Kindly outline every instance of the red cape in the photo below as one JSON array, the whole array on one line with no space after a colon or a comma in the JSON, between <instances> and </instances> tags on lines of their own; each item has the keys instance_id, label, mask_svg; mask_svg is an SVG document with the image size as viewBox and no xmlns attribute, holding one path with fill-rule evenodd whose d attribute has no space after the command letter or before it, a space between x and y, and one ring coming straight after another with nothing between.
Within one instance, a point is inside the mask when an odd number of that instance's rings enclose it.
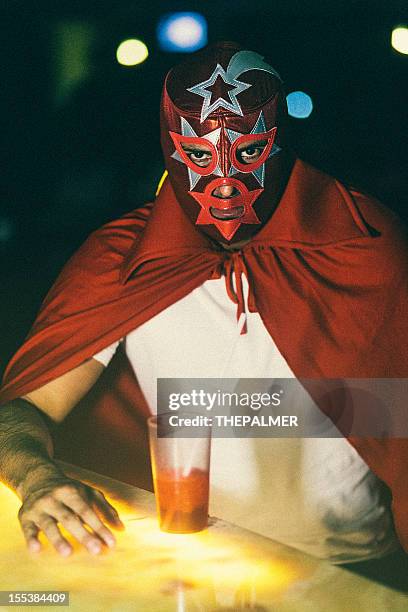
<instances>
[{"instance_id":1,"label":"red cape","mask_svg":"<svg viewBox=\"0 0 408 612\"><path fill-rule=\"evenodd\" d=\"M166 181L155 203L136 210L94 232L65 267L46 298L28 337L7 368L0 398L1 403L23 395L68 371L186 295L210 278L218 278L229 264L235 267L244 262L251 288L250 309L257 310L279 349L298 378L408 378L407 242L398 219L378 203L360 193L348 190L336 180L297 160L284 194L272 218L239 253L217 252L205 237L190 223L177 203L170 184ZM60 451L64 457L131 482L136 482L137 465L146 461L146 447L136 442L147 413L147 407L123 356L118 355L86 399L86 410L78 407L65 423L60 441ZM408 550L408 439L350 439L367 464L391 488L395 522L401 542Z\"/></svg>"}]
</instances>

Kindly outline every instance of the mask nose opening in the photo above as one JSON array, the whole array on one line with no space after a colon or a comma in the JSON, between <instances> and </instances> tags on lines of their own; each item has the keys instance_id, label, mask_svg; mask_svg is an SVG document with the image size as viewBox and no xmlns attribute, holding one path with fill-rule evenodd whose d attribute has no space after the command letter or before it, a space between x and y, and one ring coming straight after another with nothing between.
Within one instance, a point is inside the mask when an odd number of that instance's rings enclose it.
<instances>
[{"instance_id":1,"label":"mask nose opening","mask_svg":"<svg viewBox=\"0 0 408 612\"><path fill-rule=\"evenodd\" d=\"M211 194L214 197L221 199L228 200L234 198L239 195L240 195L240 191L238 190L236 186L230 185L221 185L216 187L215 187Z\"/></svg>"}]
</instances>

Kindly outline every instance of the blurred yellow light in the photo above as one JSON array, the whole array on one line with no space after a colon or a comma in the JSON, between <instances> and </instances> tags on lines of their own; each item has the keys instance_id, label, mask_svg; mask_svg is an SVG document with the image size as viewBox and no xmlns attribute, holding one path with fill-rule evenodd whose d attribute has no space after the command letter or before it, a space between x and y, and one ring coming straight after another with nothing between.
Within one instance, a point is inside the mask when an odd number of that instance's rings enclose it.
<instances>
[{"instance_id":1,"label":"blurred yellow light","mask_svg":"<svg viewBox=\"0 0 408 612\"><path fill-rule=\"evenodd\" d=\"M408 27L397 27L392 32L391 43L393 48L397 51L403 54L408 54Z\"/></svg>"},{"instance_id":2,"label":"blurred yellow light","mask_svg":"<svg viewBox=\"0 0 408 612\"><path fill-rule=\"evenodd\" d=\"M146 45L142 41L135 39L129 39L124 41L118 46L116 54L117 61L122 65L127 66L133 66L141 63L147 59L148 55L148 50Z\"/></svg>"},{"instance_id":3,"label":"blurred yellow light","mask_svg":"<svg viewBox=\"0 0 408 612\"><path fill-rule=\"evenodd\" d=\"M157 186L157 188L155 193L156 197L159 194L164 182L166 179L168 175L168 171L166 170L165 170Z\"/></svg>"},{"instance_id":4,"label":"blurred yellow light","mask_svg":"<svg viewBox=\"0 0 408 612\"><path fill-rule=\"evenodd\" d=\"M153 559L171 562L170 566L164 565L161 571L172 569L173 574L178 573L180 578L197 585L214 585L217 590L229 588L236 589L251 585L261 592L265 591L277 593L283 591L299 578L294 567L278 558L265 560L260 559L248 545L230 541L228 535L218 533L214 534L209 530L191 534L174 534L161 532L155 519L147 518L135 521L124 518L129 547L135 550L152 551Z\"/></svg>"},{"instance_id":5,"label":"blurred yellow light","mask_svg":"<svg viewBox=\"0 0 408 612\"><path fill-rule=\"evenodd\" d=\"M116 533L117 549L94 557L67 535L76 552L70 558L61 558L45 538L41 537L44 549L40 555L28 554L25 548L23 537L18 525L17 512L21 503L15 494L0 483L0 576L7 576L7 589L18 590L23 583L32 590L58 589L71 592L83 610L95 608L95 596L98 601L103 597L104 610L130 609L130 601L139 610L205 610L224 609L233 610L266 609L267 602L280 602L288 591L290 609L296 610L309 587L313 601L318 582L314 574L320 566L306 563L302 565L295 557L292 561L288 553L261 556L259 547L235 528L207 530L189 535L164 533L160 531L157 519L144 505L136 502L138 494L119 501L117 497L106 492L107 497L118 509L126 526L126 531ZM16 570L10 573L10 558Z\"/></svg>"}]
</instances>

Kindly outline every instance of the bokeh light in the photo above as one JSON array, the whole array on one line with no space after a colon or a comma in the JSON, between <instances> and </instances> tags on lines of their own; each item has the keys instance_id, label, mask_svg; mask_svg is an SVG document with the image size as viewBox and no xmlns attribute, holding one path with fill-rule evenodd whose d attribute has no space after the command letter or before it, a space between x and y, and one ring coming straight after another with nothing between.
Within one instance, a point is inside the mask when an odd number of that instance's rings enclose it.
<instances>
[{"instance_id":1,"label":"bokeh light","mask_svg":"<svg viewBox=\"0 0 408 612\"><path fill-rule=\"evenodd\" d=\"M13 222L8 218L4 217L0 217L0 242L5 242L9 241L13 237L15 230Z\"/></svg>"},{"instance_id":2,"label":"bokeh light","mask_svg":"<svg viewBox=\"0 0 408 612\"><path fill-rule=\"evenodd\" d=\"M148 49L146 45L141 40L135 39L127 39L120 43L117 49L116 56L117 60L121 65L128 66L134 66L143 62L147 59L148 55Z\"/></svg>"},{"instance_id":3,"label":"bokeh light","mask_svg":"<svg viewBox=\"0 0 408 612\"><path fill-rule=\"evenodd\" d=\"M302 119L308 118L312 112L313 108L313 103L311 97L307 94L301 91L295 91L287 95L287 101L288 111L289 115L295 118Z\"/></svg>"},{"instance_id":4,"label":"bokeh light","mask_svg":"<svg viewBox=\"0 0 408 612\"><path fill-rule=\"evenodd\" d=\"M396 28L392 31L391 42L393 48L397 51L403 54L408 54L408 27L401 27Z\"/></svg>"},{"instance_id":5,"label":"bokeh light","mask_svg":"<svg viewBox=\"0 0 408 612\"><path fill-rule=\"evenodd\" d=\"M163 51L178 52L191 52L199 49L207 44L207 23L205 18L201 14L194 12L176 12L164 16L159 22L157 29L157 35L160 47Z\"/></svg>"}]
</instances>

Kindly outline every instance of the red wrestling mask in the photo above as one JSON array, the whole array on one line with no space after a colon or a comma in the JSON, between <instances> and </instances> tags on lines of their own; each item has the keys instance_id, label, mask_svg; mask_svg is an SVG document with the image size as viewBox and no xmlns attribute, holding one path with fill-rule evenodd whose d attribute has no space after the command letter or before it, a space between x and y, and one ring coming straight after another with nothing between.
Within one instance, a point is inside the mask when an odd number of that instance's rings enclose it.
<instances>
[{"instance_id":1,"label":"red wrestling mask","mask_svg":"<svg viewBox=\"0 0 408 612\"><path fill-rule=\"evenodd\" d=\"M161 112L161 140L169 177L179 203L192 222L202 231L214 239L229 243L250 238L266 223L276 206L283 179L287 180L287 160L283 151L286 113L286 101L279 75L258 53L243 50L233 43L220 43L195 54L192 58L170 71L164 85Z\"/></svg>"}]
</instances>

